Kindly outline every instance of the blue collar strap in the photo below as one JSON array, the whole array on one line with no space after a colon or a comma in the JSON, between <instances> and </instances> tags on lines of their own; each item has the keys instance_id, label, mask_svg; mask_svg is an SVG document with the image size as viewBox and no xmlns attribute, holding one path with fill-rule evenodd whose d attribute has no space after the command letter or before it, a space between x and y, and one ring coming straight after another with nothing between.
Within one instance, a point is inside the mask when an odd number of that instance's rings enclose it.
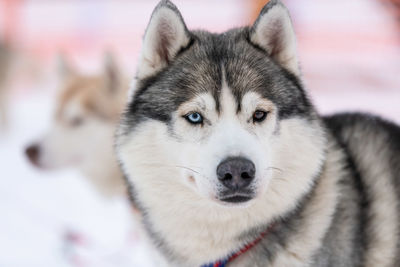
<instances>
[{"instance_id":1,"label":"blue collar strap","mask_svg":"<svg viewBox=\"0 0 400 267\"><path fill-rule=\"evenodd\" d=\"M226 267L227 264L246 252L255 246L274 228L275 224L271 224L267 229L266 231L262 232L258 238L251 242L246 245L238 251L232 254L226 258L222 260L220 260L214 263L205 264L200 267Z\"/></svg>"},{"instance_id":2,"label":"blue collar strap","mask_svg":"<svg viewBox=\"0 0 400 267\"><path fill-rule=\"evenodd\" d=\"M229 261L230 257L227 258L227 259L220 261L219 261L215 263L206 264L201 266L202 267L226 267L226 265Z\"/></svg>"}]
</instances>

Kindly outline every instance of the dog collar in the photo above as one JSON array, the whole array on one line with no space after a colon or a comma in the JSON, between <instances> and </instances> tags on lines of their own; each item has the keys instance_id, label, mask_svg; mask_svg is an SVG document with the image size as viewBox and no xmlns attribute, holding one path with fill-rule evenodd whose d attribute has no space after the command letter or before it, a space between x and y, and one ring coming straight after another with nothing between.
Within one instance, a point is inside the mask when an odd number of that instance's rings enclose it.
<instances>
[{"instance_id":1,"label":"dog collar","mask_svg":"<svg viewBox=\"0 0 400 267\"><path fill-rule=\"evenodd\" d=\"M251 242L247 244L239 250L237 252L233 253L229 256L224 259L218 261L214 263L205 264L200 267L225 267L226 265L234 260L255 246L271 231L274 226L274 224L273 224L268 227L266 231L262 232L256 239Z\"/></svg>"}]
</instances>

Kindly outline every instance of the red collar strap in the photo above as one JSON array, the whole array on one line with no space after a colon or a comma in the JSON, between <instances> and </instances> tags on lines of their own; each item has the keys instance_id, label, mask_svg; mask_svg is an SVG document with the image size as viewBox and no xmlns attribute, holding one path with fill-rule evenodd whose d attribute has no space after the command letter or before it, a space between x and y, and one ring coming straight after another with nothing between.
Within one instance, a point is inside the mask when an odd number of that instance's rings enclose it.
<instances>
[{"instance_id":1,"label":"red collar strap","mask_svg":"<svg viewBox=\"0 0 400 267\"><path fill-rule=\"evenodd\" d=\"M268 227L266 231L262 232L256 239L251 242L247 244L238 251L232 254L226 258L222 260L212 263L202 265L201 267L225 267L226 265L227 264L231 262L246 252L258 244L264 237L268 235L273 228L274 228L275 224L273 224Z\"/></svg>"}]
</instances>

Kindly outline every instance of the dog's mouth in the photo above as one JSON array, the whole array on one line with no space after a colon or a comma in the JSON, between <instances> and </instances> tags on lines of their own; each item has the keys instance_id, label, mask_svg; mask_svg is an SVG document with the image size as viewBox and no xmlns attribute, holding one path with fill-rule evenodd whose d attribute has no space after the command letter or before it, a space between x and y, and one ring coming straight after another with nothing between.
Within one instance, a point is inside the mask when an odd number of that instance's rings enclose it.
<instances>
[{"instance_id":1,"label":"dog's mouth","mask_svg":"<svg viewBox=\"0 0 400 267\"><path fill-rule=\"evenodd\" d=\"M253 191L246 189L248 190L244 190L233 192L231 191L221 192L218 199L222 202L232 204L238 204L247 202L253 199L255 195Z\"/></svg>"},{"instance_id":2,"label":"dog's mouth","mask_svg":"<svg viewBox=\"0 0 400 267\"><path fill-rule=\"evenodd\" d=\"M250 196L239 195L235 195L233 196L232 196L220 198L221 201L231 203L243 203L248 201L252 199L254 197Z\"/></svg>"}]
</instances>

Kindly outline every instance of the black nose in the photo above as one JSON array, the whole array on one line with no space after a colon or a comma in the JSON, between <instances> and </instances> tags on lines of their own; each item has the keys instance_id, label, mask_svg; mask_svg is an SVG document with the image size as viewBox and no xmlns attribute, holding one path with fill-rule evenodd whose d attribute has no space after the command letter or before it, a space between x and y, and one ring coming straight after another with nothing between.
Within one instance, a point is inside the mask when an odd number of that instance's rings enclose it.
<instances>
[{"instance_id":1,"label":"black nose","mask_svg":"<svg viewBox=\"0 0 400 267\"><path fill-rule=\"evenodd\" d=\"M30 146L26 148L25 153L29 160L35 165L39 165L40 149L39 145L33 144L35 145L30 145Z\"/></svg>"},{"instance_id":2,"label":"black nose","mask_svg":"<svg viewBox=\"0 0 400 267\"><path fill-rule=\"evenodd\" d=\"M242 157L233 157L225 160L218 165L217 170L217 176L223 185L232 190L237 190L242 189L246 187L251 183L255 176L255 166L253 162L249 160Z\"/></svg>"}]
</instances>

